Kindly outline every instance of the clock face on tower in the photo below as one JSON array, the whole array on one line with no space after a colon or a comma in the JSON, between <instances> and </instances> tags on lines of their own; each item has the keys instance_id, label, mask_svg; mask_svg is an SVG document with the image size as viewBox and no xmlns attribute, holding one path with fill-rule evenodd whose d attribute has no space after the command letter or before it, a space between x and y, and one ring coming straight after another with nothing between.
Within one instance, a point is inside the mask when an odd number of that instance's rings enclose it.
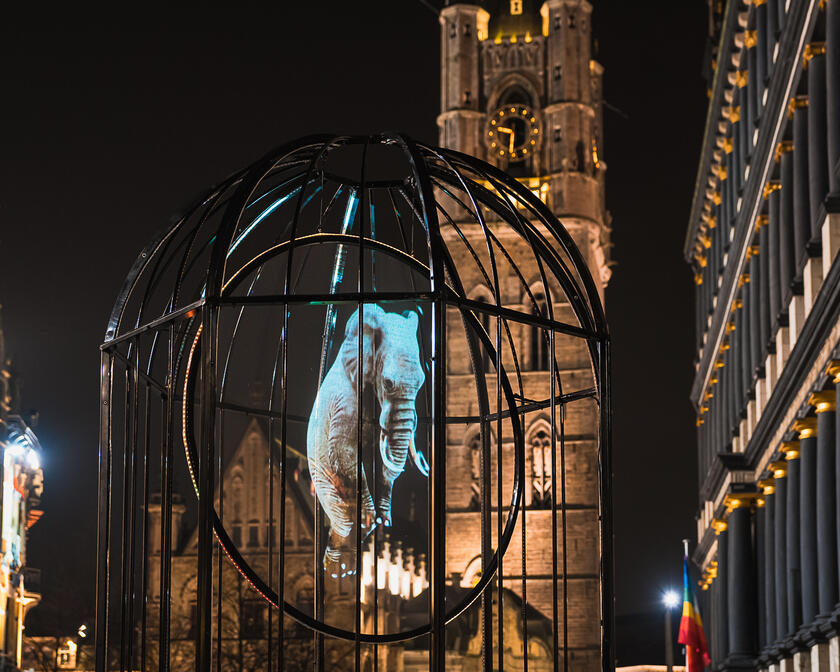
<instances>
[{"instance_id":1,"label":"clock face on tower","mask_svg":"<svg viewBox=\"0 0 840 672\"><path fill-rule=\"evenodd\" d=\"M510 104L499 108L489 116L485 138L490 154L507 159L512 162L526 160L535 150L539 137L540 129L535 115L528 107L515 104Z\"/></svg>"}]
</instances>

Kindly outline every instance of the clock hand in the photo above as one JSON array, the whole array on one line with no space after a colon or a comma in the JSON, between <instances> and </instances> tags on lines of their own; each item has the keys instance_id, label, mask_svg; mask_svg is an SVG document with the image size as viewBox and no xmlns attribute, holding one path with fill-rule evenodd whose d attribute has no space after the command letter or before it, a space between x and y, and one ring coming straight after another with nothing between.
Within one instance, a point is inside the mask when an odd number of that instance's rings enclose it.
<instances>
[{"instance_id":1,"label":"clock hand","mask_svg":"<svg viewBox=\"0 0 840 672\"><path fill-rule=\"evenodd\" d=\"M509 151L513 152L514 148L515 138L515 134L514 130L509 128L503 127L499 127L497 130L498 133L505 133L509 135Z\"/></svg>"}]
</instances>

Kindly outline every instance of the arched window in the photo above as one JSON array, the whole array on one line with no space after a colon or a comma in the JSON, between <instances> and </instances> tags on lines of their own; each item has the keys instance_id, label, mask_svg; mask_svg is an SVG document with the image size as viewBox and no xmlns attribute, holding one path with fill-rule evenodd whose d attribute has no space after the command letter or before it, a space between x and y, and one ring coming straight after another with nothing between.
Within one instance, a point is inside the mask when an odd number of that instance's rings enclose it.
<instances>
[{"instance_id":1,"label":"arched window","mask_svg":"<svg viewBox=\"0 0 840 672\"><path fill-rule=\"evenodd\" d=\"M543 371L549 370L549 345L546 331L535 325L530 328L530 370ZM534 295L535 305L533 308L533 314L538 317L547 318L546 300L542 292Z\"/></svg>"},{"instance_id":2,"label":"arched window","mask_svg":"<svg viewBox=\"0 0 840 672\"><path fill-rule=\"evenodd\" d=\"M533 508L550 508L552 495L552 449L550 435L543 427L532 433L528 445L531 461L531 504Z\"/></svg>"}]
</instances>

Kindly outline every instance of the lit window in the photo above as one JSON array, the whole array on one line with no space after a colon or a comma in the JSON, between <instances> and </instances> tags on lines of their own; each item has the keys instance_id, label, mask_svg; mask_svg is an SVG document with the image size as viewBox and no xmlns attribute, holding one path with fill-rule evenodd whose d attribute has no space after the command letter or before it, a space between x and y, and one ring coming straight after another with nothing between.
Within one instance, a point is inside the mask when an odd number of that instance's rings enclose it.
<instances>
[{"instance_id":1,"label":"lit window","mask_svg":"<svg viewBox=\"0 0 840 672\"><path fill-rule=\"evenodd\" d=\"M523 10L523 4L522 0L510 0L510 15L518 15L522 14Z\"/></svg>"},{"instance_id":2,"label":"lit window","mask_svg":"<svg viewBox=\"0 0 840 672\"><path fill-rule=\"evenodd\" d=\"M544 371L548 370L549 355L549 346L547 334L544 330L537 326L532 326L530 337L530 365L531 370L540 371ZM536 304L533 309L533 314L538 317L546 318L547 314L545 298L542 294L536 294L534 298Z\"/></svg>"},{"instance_id":3,"label":"lit window","mask_svg":"<svg viewBox=\"0 0 840 672\"><path fill-rule=\"evenodd\" d=\"M533 508L549 508L551 504L551 491L552 457L550 437L546 431L540 430L535 432L530 441L531 463L531 500Z\"/></svg>"}]
</instances>

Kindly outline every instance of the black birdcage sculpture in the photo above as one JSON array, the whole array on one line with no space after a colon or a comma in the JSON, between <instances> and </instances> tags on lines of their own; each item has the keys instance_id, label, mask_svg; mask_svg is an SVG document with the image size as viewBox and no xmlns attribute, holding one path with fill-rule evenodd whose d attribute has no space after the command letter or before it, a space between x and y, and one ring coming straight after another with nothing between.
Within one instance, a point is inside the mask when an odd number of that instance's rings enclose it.
<instances>
[{"instance_id":1,"label":"black birdcage sculpture","mask_svg":"<svg viewBox=\"0 0 840 672\"><path fill-rule=\"evenodd\" d=\"M443 670L458 663L464 669L611 670L610 409L608 335L597 288L572 238L535 192L490 166L468 156L388 134L366 137L310 137L280 148L207 192L139 254L111 314L102 353L96 670Z\"/></svg>"}]
</instances>

